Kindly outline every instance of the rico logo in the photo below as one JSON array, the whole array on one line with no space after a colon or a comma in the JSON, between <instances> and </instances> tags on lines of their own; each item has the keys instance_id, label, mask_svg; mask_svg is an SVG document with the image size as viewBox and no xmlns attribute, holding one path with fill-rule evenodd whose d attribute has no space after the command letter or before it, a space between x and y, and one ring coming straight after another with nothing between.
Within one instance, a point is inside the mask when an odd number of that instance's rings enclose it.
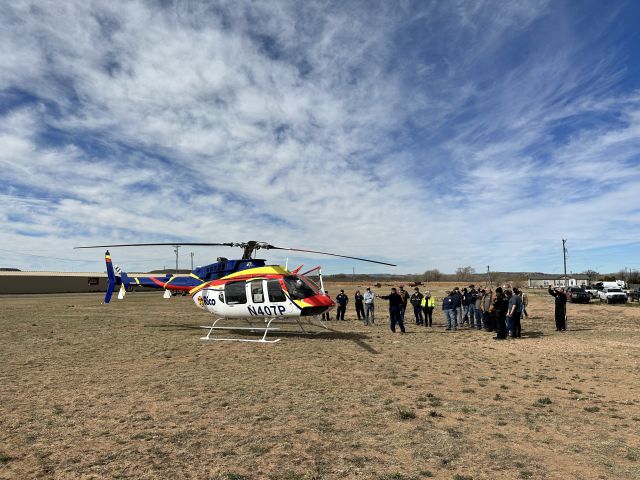
<instances>
[{"instance_id":1,"label":"rico logo","mask_svg":"<svg viewBox=\"0 0 640 480\"><path fill-rule=\"evenodd\" d=\"M202 299L204 305L213 306L217 305L216 304L216 302L214 298L203 296Z\"/></svg>"}]
</instances>

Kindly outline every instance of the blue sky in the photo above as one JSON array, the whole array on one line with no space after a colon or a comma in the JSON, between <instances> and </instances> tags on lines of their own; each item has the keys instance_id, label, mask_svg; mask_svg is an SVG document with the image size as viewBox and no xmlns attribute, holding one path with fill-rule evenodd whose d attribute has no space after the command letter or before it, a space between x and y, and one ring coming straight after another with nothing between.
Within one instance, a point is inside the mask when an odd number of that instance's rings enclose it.
<instances>
[{"instance_id":1,"label":"blue sky","mask_svg":"<svg viewBox=\"0 0 640 480\"><path fill-rule=\"evenodd\" d=\"M102 271L102 251L72 250L75 245L139 242L239 242L255 239L278 245L369 257L399 264L394 268L303 255L289 258L291 263L322 264L326 272L414 273L436 268L449 273L467 264L478 270L562 271L562 238L568 239L569 271L640 269L640 3L587 1L251 2L91 2L9 2L0 14L0 266L34 269ZM113 259L131 271L174 265L172 248L114 249ZM181 265L188 266L192 250L197 264L240 253L226 249L182 249ZM287 255L269 251L268 259L284 264Z\"/></svg>"}]
</instances>

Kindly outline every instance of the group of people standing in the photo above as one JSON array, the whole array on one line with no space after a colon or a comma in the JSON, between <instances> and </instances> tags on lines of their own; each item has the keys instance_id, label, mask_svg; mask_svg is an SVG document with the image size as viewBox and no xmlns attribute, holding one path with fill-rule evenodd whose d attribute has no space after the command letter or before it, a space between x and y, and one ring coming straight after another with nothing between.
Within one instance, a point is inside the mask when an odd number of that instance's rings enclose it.
<instances>
[{"instance_id":1,"label":"group of people standing","mask_svg":"<svg viewBox=\"0 0 640 480\"><path fill-rule=\"evenodd\" d=\"M435 300L427 290L424 296L416 286L411 296L401 285L398 290L393 287L389 295L381 295L379 298L389 301L390 328L395 333L397 325L401 332L405 332L405 316L408 305L412 304L416 324L431 327L433 322L433 311L435 307ZM359 289L354 293L355 308L358 320L362 320L365 325L375 325L375 294L368 286L362 295ZM336 320L343 320L349 300L343 289L335 298L337 306L336 311ZM328 312L322 315L323 320L330 320Z\"/></svg>"},{"instance_id":2,"label":"group of people standing","mask_svg":"<svg viewBox=\"0 0 640 480\"><path fill-rule=\"evenodd\" d=\"M528 296L518 288L506 288L498 287L493 291L490 287L476 289L474 285L461 289L457 287L447 292L442 301L442 309L446 322L446 330L453 331L464 326L496 333L495 339L522 338L521 318L528 315L526 308L528 304ZM428 327L433 327L433 312L435 308L435 299L428 290L423 294L416 285L412 295L400 285L399 289L391 288L390 294L377 297L389 302L390 330L395 333L397 326L403 334L405 330L405 317L408 305L412 306L416 325ZM354 295L357 318L366 325L375 324L375 303L376 295L368 286L363 295L358 289ZM337 306L335 319L343 321L349 300L343 289L335 298ZM323 314L323 320L329 320L329 312Z\"/></svg>"},{"instance_id":3,"label":"group of people standing","mask_svg":"<svg viewBox=\"0 0 640 480\"><path fill-rule=\"evenodd\" d=\"M447 323L447 330L454 330L466 324L471 328L475 328L496 333L495 339L500 340L511 338L521 338L522 333L521 324L521 316L528 316L526 309L528 302L528 298L526 294L517 288L509 289L498 287L493 292L489 287L476 289L474 285L470 285L468 289L463 287L462 292L458 287L446 292L447 296L443 300L442 307Z\"/></svg>"},{"instance_id":4,"label":"group of people standing","mask_svg":"<svg viewBox=\"0 0 640 480\"><path fill-rule=\"evenodd\" d=\"M390 327L392 332L396 332L396 324L400 327L401 334L406 332L404 323L406 311L409 304L411 304L413 308L415 320L415 324L430 327L432 326L433 312L435 305L435 300L427 290L424 295L419 291L419 287L414 287L414 293L410 296L403 286L399 286L399 291L392 287L389 295L381 295L380 298L389 301Z\"/></svg>"},{"instance_id":5,"label":"group of people standing","mask_svg":"<svg viewBox=\"0 0 640 480\"><path fill-rule=\"evenodd\" d=\"M356 313L359 320L364 320L365 325L374 324L375 322L375 308L374 301L375 295L368 286L363 296L358 289L354 296ZM349 298L342 288L335 299L337 305L336 312L336 320L344 320L347 306L349 302ZM330 320L330 312L326 312L322 314L322 320ZM329 292L325 290L325 295L329 295Z\"/></svg>"}]
</instances>

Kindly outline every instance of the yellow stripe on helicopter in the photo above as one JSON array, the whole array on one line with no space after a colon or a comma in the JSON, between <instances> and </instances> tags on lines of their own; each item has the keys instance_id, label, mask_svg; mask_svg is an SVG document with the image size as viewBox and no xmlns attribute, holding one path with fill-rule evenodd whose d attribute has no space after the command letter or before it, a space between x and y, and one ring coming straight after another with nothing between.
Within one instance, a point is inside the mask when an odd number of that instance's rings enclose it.
<instances>
[{"instance_id":1,"label":"yellow stripe on helicopter","mask_svg":"<svg viewBox=\"0 0 640 480\"><path fill-rule=\"evenodd\" d=\"M287 270L280 266L272 265L274 266L268 266L252 268L238 271L221 278L221 280L229 279L238 277L254 275L290 275L291 273Z\"/></svg>"},{"instance_id":2,"label":"yellow stripe on helicopter","mask_svg":"<svg viewBox=\"0 0 640 480\"><path fill-rule=\"evenodd\" d=\"M264 267L259 267L247 269L232 273L226 276L209 282L205 282L189 290L189 294L193 295L213 282L217 282L245 276L264 275L284 275L282 276L290 275L289 271L280 266L266 266ZM263 279L260 277L255 277L250 280L259 279Z\"/></svg>"}]
</instances>

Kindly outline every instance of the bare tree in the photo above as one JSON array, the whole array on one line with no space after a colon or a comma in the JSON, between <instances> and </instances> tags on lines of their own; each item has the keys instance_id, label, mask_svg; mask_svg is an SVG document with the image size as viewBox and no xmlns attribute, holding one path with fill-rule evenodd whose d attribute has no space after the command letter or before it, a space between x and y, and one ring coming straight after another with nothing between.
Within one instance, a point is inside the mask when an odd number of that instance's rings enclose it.
<instances>
[{"instance_id":1,"label":"bare tree","mask_svg":"<svg viewBox=\"0 0 640 480\"><path fill-rule=\"evenodd\" d=\"M600 276L600 274L598 272L591 269L589 269L585 271L584 270L583 274L586 275L589 283L590 284Z\"/></svg>"},{"instance_id":2,"label":"bare tree","mask_svg":"<svg viewBox=\"0 0 640 480\"><path fill-rule=\"evenodd\" d=\"M460 281L464 281L470 279L472 275L476 274L475 273L475 269L469 266L465 266L467 267L461 267L457 268L456 273L456 280Z\"/></svg>"},{"instance_id":3,"label":"bare tree","mask_svg":"<svg viewBox=\"0 0 640 480\"><path fill-rule=\"evenodd\" d=\"M626 267L625 269L621 269L618 273L618 278L626 282L627 281L628 273Z\"/></svg>"},{"instance_id":4,"label":"bare tree","mask_svg":"<svg viewBox=\"0 0 640 480\"><path fill-rule=\"evenodd\" d=\"M434 281L438 281L442 279L442 273L437 269L432 269L424 272L423 276L425 281L429 282Z\"/></svg>"}]
</instances>

